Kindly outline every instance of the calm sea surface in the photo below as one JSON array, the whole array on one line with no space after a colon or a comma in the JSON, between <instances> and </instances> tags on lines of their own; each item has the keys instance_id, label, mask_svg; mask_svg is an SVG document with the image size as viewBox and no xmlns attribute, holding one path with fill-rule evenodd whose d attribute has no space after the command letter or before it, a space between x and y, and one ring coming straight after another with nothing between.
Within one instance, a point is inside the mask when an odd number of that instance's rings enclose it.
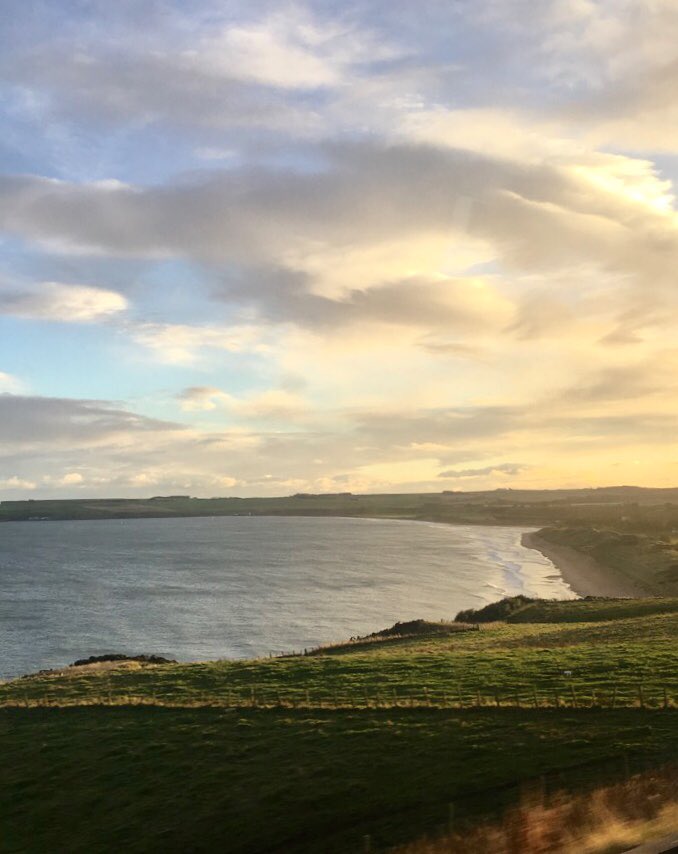
<instances>
[{"instance_id":1,"label":"calm sea surface","mask_svg":"<svg viewBox=\"0 0 678 854\"><path fill-rule=\"evenodd\" d=\"M566 599L574 595L550 562L539 553L519 545L523 528L452 526L418 522L321 518L220 517L216 518L0 523L0 678L70 663L77 658L109 652L167 654L180 660L250 657L312 646L378 630L398 620L452 618L459 609L474 607L516 593Z\"/></svg>"}]
</instances>

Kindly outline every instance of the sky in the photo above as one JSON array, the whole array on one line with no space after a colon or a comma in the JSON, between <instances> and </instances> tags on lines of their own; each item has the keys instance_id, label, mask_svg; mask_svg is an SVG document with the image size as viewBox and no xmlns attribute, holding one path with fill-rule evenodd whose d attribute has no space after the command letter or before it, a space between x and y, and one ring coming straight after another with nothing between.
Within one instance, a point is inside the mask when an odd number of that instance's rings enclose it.
<instances>
[{"instance_id":1,"label":"sky","mask_svg":"<svg viewBox=\"0 0 678 854\"><path fill-rule=\"evenodd\" d=\"M678 119L678 4L671 0L388 0L283 2L207 0L3 0L0 45L0 498L284 495L299 492L387 492L678 484Z\"/></svg>"}]
</instances>

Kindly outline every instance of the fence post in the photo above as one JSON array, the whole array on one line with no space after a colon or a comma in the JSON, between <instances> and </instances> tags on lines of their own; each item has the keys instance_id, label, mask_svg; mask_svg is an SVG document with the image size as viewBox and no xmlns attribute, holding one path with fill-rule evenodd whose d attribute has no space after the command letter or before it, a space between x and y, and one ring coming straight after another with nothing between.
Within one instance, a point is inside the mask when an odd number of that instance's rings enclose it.
<instances>
[{"instance_id":1,"label":"fence post","mask_svg":"<svg viewBox=\"0 0 678 854\"><path fill-rule=\"evenodd\" d=\"M616 705L617 696L618 688L617 684L614 685L612 700L612 709L614 709Z\"/></svg>"},{"instance_id":2,"label":"fence post","mask_svg":"<svg viewBox=\"0 0 678 854\"><path fill-rule=\"evenodd\" d=\"M570 685L572 700L573 708L577 708L577 698L575 690L574 685Z\"/></svg>"},{"instance_id":3,"label":"fence post","mask_svg":"<svg viewBox=\"0 0 678 854\"><path fill-rule=\"evenodd\" d=\"M642 684L638 684L638 688L639 704L640 708L645 708L643 689Z\"/></svg>"},{"instance_id":4,"label":"fence post","mask_svg":"<svg viewBox=\"0 0 678 854\"><path fill-rule=\"evenodd\" d=\"M663 705L664 709L668 709L668 696L666 687L664 685L663 690Z\"/></svg>"}]
</instances>

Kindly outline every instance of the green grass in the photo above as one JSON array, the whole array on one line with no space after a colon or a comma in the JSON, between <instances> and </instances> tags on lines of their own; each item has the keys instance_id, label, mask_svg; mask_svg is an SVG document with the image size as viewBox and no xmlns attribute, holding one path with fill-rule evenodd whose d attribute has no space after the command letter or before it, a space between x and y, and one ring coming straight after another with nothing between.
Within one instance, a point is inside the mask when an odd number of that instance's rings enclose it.
<instances>
[{"instance_id":1,"label":"green grass","mask_svg":"<svg viewBox=\"0 0 678 854\"><path fill-rule=\"evenodd\" d=\"M179 852L226 851L238 854L269 850L330 852L359 850L363 834L371 833L376 843L398 842L445 821L450 800L552 771L580 766L631 753L660 758L678 750L678 732L670 714L629 710L568 712L515 710L451 712L435 710L402 710L350 712L244 711L207 709L77 708L0 711L0 747L4 759L0 789L3 852Z\"/></svg>"},{"instance_id":2,"label":"green grass","mask_svg":"<svg viewBox=\"0 0 678 854\"><path fill-rule=\"evenodd\" d=\"M616 687L615 704L638 704L638 685L643 686L643 700L651 705L663 705L665 689L670 700L678 706L678 674L676 670L676 641L678 637L678 611L608 621L485 625L478 631L374 642L367 646L349 645L340 653L245 661L228 661L91 672L75 677L36 677L0 685L0 703L48 702L57 703L121 701L128 697L167 704L246 704L271 705L282 704L339 706L418 703L457 704L460 695L466 705L477 703L478 693L483 703L510 703L533 704L535 690L539 703L571 702L573 686L577 702L610 704Z\"/></svg>"},{"instance_id":3,"label":"green grass","mask_svg":"<svg viewBox=\"0 0 678 854\"><path fill-rule=\"evenodd\" d=\"M586 600L570 603L535 603L532 622L487 624L475 631L384 640L289 658L152 666L134 665L110 671L84 669L74 676L39 676L0 684L0 749L4 761L0 792L0 852L89 851L189 852L224 850L246 854L268 850L342 852L360 850L362 835L369 833L378 845L407 841L444 823L450 801L471 795L480 802L498 803L498 789L535 776L577 768L594 777L599 762L629 755L657 763L678 756L678 676L675 668L678 615L674 602L605 602ZM573 687L577 708L554 707L555 697L571 702ZM638 684L643 686L643 708L639 708ZM557 611L563 622L551 621ZM671 702L664 708L664 690Z\"/></svg>"},{"instance_id":4,"label":"green grass","mask_svg":"<svg viewBox=\"0 0 678 854\"><path fill-rule=\"evenodd\" d=\"M616 620L627 618L642 617L654 614L666 614L678 612L678 598L618 599L610 599L590 597L582 600L566 601L549 601L541 600L528 605L509 616L507 621L512 623L567 622L592 622Z\"/></svg>"},{"instance_id":5,"label":"green grass","mask_svg":"<svg viewBox=\"0 0 678 854\"><path fill-rule=\"evenodd\" d=\"M646 616L656 614L669 614L678 612L678 598L613 599L609 598L593 597L577 600L534 600L519 594L494 602L477 609L470 609L459 612L454 620L456 625L470 627L479 624L501 621L512 623L538 623L599 622Z\"/></svg>"},{"instance_id":6,"label":"green grass","mask_svg":"<svg viewBox=\"0 0 678 854\"><path fill-rule=\"evenodd\" d=\"M537 532L540 538L555 545L566 546L592 558L623 580L632 581L640 590L665 596L678 595L678 546L672 534L673 527L663 532L660 538L654 531L650 535L642 533L621 533L615 530L607 530L588 527L548 527Z\"/></svg>"}]
</instances>

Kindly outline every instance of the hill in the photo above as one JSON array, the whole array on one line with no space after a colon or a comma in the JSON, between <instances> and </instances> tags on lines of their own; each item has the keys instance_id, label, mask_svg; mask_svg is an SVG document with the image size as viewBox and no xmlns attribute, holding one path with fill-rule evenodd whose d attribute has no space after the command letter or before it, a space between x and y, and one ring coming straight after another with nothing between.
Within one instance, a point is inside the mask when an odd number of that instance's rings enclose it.
<instances>
[{"instance_id":1,"label":"hill","mask_svg":"<svg viewBox=\"0 0 678 854\"><path fill-rule=\"evenodd\" d=\"M159 496L143 499L91 498L87 499L0 501L0 521L132 518L168 518L180 516L260 515L346 516L410 519L465 524L490 524L570 527L591 527L654 534L678 530L678 489L651 489L621 486L595 489L561 490L521 490L503 489L476 492L446 491L434 493L394 494L301 494L279 497L241 498L237 497L195 498L188 496Z\"/></svg>"},{"instance_id":2,"label":"hill","mask_svg":"<svg viewBox=\"0 0 678 854\"><path fill-rule=\"evenodd\" d=\"M374 850L413 838L447 820L450 802L470 815L515 797L515 786L536 776L565 774L579 788L637 763L656 764L678 754L678 679L674 666L678 633L678 600L564 603L527 603L523 617L533 620L483 624L478 631L408 633L375 637L371 643L275 659L178 664L137 661L98 663L13 681L0 686L0 744L6 773L0 787L0 812L5 818L5 835L17 851L64 850L65 839L69 851L299 851L356 851L368 834Z\"/></svg>"},{"instance_id":3,"label":"hill","mask_svg":"<svg viewBox=\"0 0 678 854\"><path fill-rule=\"evenodd\" d=\"M623 584L627 584L648 594L669 595L678 595L678 537L671 530L662 535L625 532L587 527L579 528L564 528L548 527L539 531L536 537L532 537L535 546L541 549L558 564L559 548L572 549L577 553L591 558L611 571L613 577ZM548 546L556 550L550 552Z\"/></svg>"}]
</instances>

